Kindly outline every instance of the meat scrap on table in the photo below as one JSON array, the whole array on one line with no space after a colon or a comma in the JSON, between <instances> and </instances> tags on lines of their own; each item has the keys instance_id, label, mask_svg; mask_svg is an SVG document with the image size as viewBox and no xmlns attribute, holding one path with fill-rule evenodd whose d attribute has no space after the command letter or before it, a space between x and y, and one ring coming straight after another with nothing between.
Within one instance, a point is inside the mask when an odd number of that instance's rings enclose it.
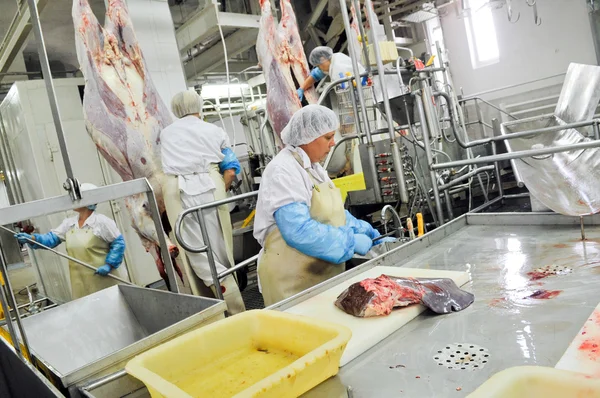
<instances>
[{"instance_id":1,"label":"meat scrap on table","mask_svg":"<svg viewBox=\"0 0 600 398\"><path fill-rule=\"evenodd\" d=\"M437 313L441 314L460 311L469 306L474 300L473 294L462 290L451 279L443 278L405 278L382 275L376 278L369 278L353 284L338 296L335 305L342 310L351 315L358 317L370 317L390 314L393 309L419 303Z\"/></svg>"}]
</instances>

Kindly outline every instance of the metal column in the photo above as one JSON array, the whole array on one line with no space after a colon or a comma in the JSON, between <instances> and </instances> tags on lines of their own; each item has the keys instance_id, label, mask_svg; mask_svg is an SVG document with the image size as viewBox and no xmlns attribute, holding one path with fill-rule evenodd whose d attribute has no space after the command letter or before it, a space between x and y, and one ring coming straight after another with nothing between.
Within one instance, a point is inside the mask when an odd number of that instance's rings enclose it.
<instances>
[{"instance_id":1,"label":"metal column","mask_svg":"<svg viewBox=\"0 0 600 398\"><path fill-rule=\"evenodd\" d=\"M498 161L495 161L494 164L496 179L498 185L498 189L499 197L503 198L504 194L502 183L501 173L499 163ZM495 137L496 133L500 134L500 123L498 119L494 118L493 117L492 122ZM497 142L492 140L492 154L497 156Z\"/></svg>"},{"instance_id":2,"label":"metal column","mask_svg":"<svg viewBox=\"0 0 600 398\"><path fill-rule=\"evenodd\" d=\"M52 79L51 70L49 64L38 11L37 7L36 0L27 0L34 32L38 46L38 53L46 87L50 106L65 169L67 177L64 187L70 194L73 200L81 199L81 194L79 190L79 183L75 178L70 160L68 156L68 151L65 137Z\"/></svg>"},{"instance_id":3,"label":"metal column","mask_svg":"<svg viewBox=\"0 0 600 398\"><path fill-rule=\"evenodd\" d=\"M441 205L440 195L437 183L437 178L435 170L433 170L433 158L429 138L428 124L423 107L423 103L424 101L422 93L418 92L414 94L419 98L415 98L415 102L421 122L422 136L424 145L424 149L432 183L435 204L439 227L444 224L444 219L443 212Z\"/></svg>"},{"instance_id":4,"label":"metal column","mask_svg":"<svg viewBox=\"0 0 600 398\"><path fill-rule=\"evenodd\" d=\"M357 87L357 91L360 108L363 119L364 132L366 135L367 140L368 166L371 177L376 202L383 202L375 160L375 150L372 139L371 134L363 91L360 82L360 72L357 60L352 55L357 53L355 48L356 44L352 40L348 40L350 58L351 58L355 80ZM339 0L341 9L342 16L346 34L348 38L352 38L350 23L346 4L346 0ZM356 11L359 25L363 25L360 19L360 6Z\"/></svg>"},{"instance_id":5,"label":"metal column","mask_svg":"<svg viewBox=\"0 0 600 398\"><path fill-rule=\"evenodd\" d=\"M394 165L394 169L398 186L400 199L402 203L408 203L408 192L406 186L403 164L398 145L396 141L395 132L392 116L391 108L385 82L385 71L378 42L372 43L376 60L381 91L383 99L390 142L390 147ZM366 0L365 4L367 15L367 19L371 26L375 26L377 22L377 17L374 13L371 0Z\"/></svg>"}]
</instances>

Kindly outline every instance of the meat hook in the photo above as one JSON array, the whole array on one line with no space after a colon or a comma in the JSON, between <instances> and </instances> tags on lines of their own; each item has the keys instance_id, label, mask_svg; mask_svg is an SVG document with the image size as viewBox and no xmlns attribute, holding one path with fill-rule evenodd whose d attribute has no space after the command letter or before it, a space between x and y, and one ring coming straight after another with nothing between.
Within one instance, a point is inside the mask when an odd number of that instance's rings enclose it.
<instances>
[{"instance_id":1,"label":"meat hook","mask_svg":"<svg viewBox=\"0 0 600 398\"><path fill-rule=\"evenodd\" d=\"M519 11L516 18L513 22L513 15L512 0L506 0L507 7L507 11L508 19L510 23L517 23L520 18L520 13Z\"/></svg>"}]
</instances>

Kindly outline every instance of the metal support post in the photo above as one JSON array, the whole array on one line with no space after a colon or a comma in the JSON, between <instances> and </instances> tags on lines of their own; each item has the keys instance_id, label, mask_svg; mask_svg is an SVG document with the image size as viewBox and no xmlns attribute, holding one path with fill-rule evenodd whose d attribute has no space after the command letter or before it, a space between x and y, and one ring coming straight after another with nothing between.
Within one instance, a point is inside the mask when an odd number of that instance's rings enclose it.
<instances>
[{"instance_id":1,"label":"metal support post","mask_svg":"<svg viewBox=\"0 0 600 398\"><path fill-rule=\"evenodd\" d=\"M215 293L218 299L224 300L223 294L220 285L218 274L216 269L216 265L213 252L210 243L210 239L206 225L203 209L199 209L197 212L202 235L204 242L207 247L206 254L209 262L211 274L213 280L213 284L215 288Z\"/></svg>"},{"instance_id":2,"label":"metal support post","mask_svg":"<svg viewBox=\"0 0 600 398\"><path fill-rule=\"evenodd\" d=\"M501 173L499 162L495 160L494 164L496 179L498 186L498 193L500 197L504 197L504 190L503 192ZM496 133L500 134L500 123L498 119L494 118L492 120L492 124L494 131L494 136ZM492 154L497 156L497 145L496 141L492 141Z\"/></svg>"},{"instance_id":3,"label":"metal support post","mask_svg":"<svg viewBox=\"0 0 600 398\"><path fill-rule=\"evenodd\" d=\"M73 200L81 199L81 195L78 182L75 178L70 160L68 155L68 151L64 132L58 106L48 59L38 11L37 7L36 0L27 0L34 32L38 46L38 52L47 92L52 115L67 177L64 187L69 193Z\"/></svg>"},{"instance_id":4,"label":"metal support post","mask_svg":"<svg viewBox=\"0 0 600 398\"><path fill-rule=\"evenodd\" d=\"M584 221L583 216L581 216L580 219L581 235L582 241L584 241L586 240L585 236Z\"/></svg>"},{"instance_id":5,"label":"metal support post","mask_svg":"<svg viewBox=\"0 0 600 398\"><path fill-rule=\"evenodd\" d=\"M371 177L376 202L383 202L375 160L375 151L371 135L370 127L368 121L368 116L364 95L359 77L360 73L358 62L352 55L357 53L355 48L356 44L352 40L348 40L349 46L349 52L352 63L353 71L355 77L355 81L357 85L357 91L361 114L363 118L364 133L366 133L368 157L368 165ZM346 34L348 38L352 37L346 2L345 0L339 0L341 9L342 16ZM360 14L360 6L357 10L357 18ZM359 25L362 24L359 18ZM363 36L363 43L365 39Z\"/></svg>"},{"instance_id":6,"label":"metal support post","mask_svg":"<svg viewBox=\"0 0 600 398\"><path fill-rule=\"evenodd\" d=\"M437 183L437 178L435 170L433 168L433 158L429 140L428 124L423 107L424 98L422 93L416 92L414 95L419 98L415 98L415 102L421 122L422 135L425 153L433 189L434 199L438 221L438 227L444 225L444 220L443 211L441 207L441 203L439 191Z\"/></svg>"},{"instance_id":7,"label":"metal support post","mask_svg":"<svg viewBox=\"0 0 600 398\"><path fill-rule=\"evenodd\" d=\"M394 169L398 185L399 196L402 203L408 203L408 192L406 186L403 164L396 139L390 103L385 83L385 72L380 50L378 43L372 43L376 60L378 72L378 77L381 89L387 121L390 143L390 147L394 165ZM371 26L377 25L377 17L374 13L371 0L366 0L365 3L367 18Z\"/></svg>"},{"instance_id":8,"label":"metal support post","mask_svg":"<svg viewBox=\"0 0 600 398\"><path fill-rule=\"evenodd\" d=\"M598 125L598 122L595 122L593 125L593 127L594 139L599 140L600 138L600 129Z\"/></svg>"},{"instance_id":9,"label":"metal support post","mask_svg":"<svg viewBox=\"0 0 600 398\"><path fill-rule=\"evenodd\" d=\"M12 306L14 312L16 324L19 332L24 349L24 355L30 357L29 346L25 331L22 324L17 304L8 275L7 265L5 257L2 251L0 251L0 268L4 282L4 287L6 288L6 292L2 292L2 306ZM14 336L10 336L13 340L13 345L20 353L19 339L13 327ZM12 324L10 309L6 307L5 312L5 318L7 321L7 325ZM6 293L8 297L3 296ZM8 298L8 303L6 299L6 298Z\"/></svg>"},{"instance_id":10,"label":"metal support post","mask_svg":"<svg viewBox=\"0 0 600 398\"><path fill-rule=\"evenodd\" d=\"M454 217L452 208L451 197L449 190L445 190L444 193L445 198L444 198L446 205L447 210L449 217L450 222Z\"/></svg>"},{"instance_id":11,"label":"metal support post","mask_svg":"<svg viewBox=\"0 0 600 398\"><path fill-rule=\"evenodd\" d=\"M477 98L474 99L476 111L478 122L481 127L481 129L482 133L481 138L485 138L486 134L485 125L483 121L483 117L481 109L479 102Z\"/></svg>"},{"instance_id":12,"label":"metal support post","mask_svg":"<svg viewBox=\"0 0 600 398\"><path fill-rule=\"evenodd\" d=\"M169 278L170 291L174 293L180 293L179 287L177 281L177 276L169 250L164 231L157 202L151 185L148 183L149 190L146 194L149 202L151 214L155 226L160 247L161 256Z\"/></svg>"},{"instance_id":13,"label":"metal support post","mask_svg":"<svg viewBox=\"0 0 600 398\"><path fill-rule=\"evenodd\" d=\"M352 0L352 5L354 6L357 19L357 22L362 39L362 48L363 52L364 60L366 64L365 67L368 72L372 71L371 70L369 59L369 55L368 50L366 43L366 32L363 25L362 20L361 5L359 0ZM343 10L347 10L344 7Z\"/></svg>"}]
</instances>

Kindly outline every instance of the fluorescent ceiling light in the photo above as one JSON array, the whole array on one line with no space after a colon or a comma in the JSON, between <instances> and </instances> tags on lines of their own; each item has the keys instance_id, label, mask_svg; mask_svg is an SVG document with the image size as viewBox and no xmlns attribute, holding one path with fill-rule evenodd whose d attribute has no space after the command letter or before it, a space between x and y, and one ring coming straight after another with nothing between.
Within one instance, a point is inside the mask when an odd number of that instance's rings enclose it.
<instances>
[{"instance_id":1,"label":"fluorescent ceiling light","mask_svg":"<svg viewBox=\"0 0 600 398\"><path fill-rule=\"evenodd\" d=\"M204 98L228 98L228 96L235 97L240 97L243 90L244 95L248 95L249 85L247 84L207 84L201 86L201 96Z\"/></svg>"}]
</instances>

